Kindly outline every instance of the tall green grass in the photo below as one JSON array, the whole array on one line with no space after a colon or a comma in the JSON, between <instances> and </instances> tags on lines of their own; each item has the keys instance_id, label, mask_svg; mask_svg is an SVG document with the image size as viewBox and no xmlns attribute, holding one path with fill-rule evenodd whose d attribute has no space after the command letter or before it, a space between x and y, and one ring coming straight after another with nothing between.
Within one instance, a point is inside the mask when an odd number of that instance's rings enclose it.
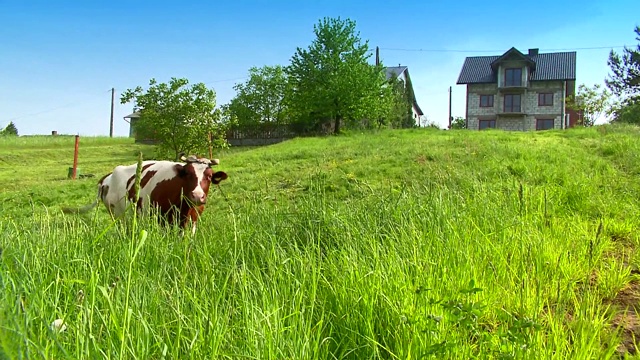
<instances>
[{"instance_id":1,"label":"tall green grass","mask_svg":"<svg viewBox=\"0 0 640 360\"><path fill-rule=\"evenodd\" d=\"M16 150L17 149L57 148L66 148L70 147L73 151L75 140L75 135L61 135L55 136L36 135L32 136L5 136L0 139L0 149ZM126 137L117 137L113 138L106 136L79 136L79 142L84 146L109 146L134 143L134 139Z\"/></svg>"},{"instance_id":2,"label":"tall green grass","mask_svg":"<svg viewBox=\"0 0 640 360\"><path fill-rule=\"evenodd\" d=\"M633 129L603 128L540 133L388 131L321 139L299 139L259 149L222 156L220 168L230 173L229 180L210 192L210 203L194 237L180 237L177 229L164 228L147 219L111 224L102 207L89 216L62 216L57 205L32 201L29 216L19 209L6 209L0 227L0 299L0 347L7 358L141 358L207 359L212 358L299 359L426 358L613 358L622 335L612 324L617 308L611 304L620 290L635 280L638 215L638 133ZM93 201L95 178L59 185L78 196L61 205ZM56 318L64 319L67 330L57 334L48 327Z\"/></svg>"}]
</instances>

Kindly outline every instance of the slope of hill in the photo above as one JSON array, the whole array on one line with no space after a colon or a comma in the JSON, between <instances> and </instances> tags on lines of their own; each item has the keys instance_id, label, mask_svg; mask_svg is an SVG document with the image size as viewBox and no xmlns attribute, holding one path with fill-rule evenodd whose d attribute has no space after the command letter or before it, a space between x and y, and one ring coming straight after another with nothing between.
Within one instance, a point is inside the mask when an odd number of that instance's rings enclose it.
<instances>
[{"instance_id":1,"label":"slope of hill","mask_svg":"<svg viewBox=\"0 0 640 360\"><path fill-rule=\"evenodd\" d=\"M635 312L640 294L637 247L640 206L640 131L633 127L605 126L589 129L524 133L417 130L386 131L325 138L296 139L267 147L221 151L216 155L230 178L212 192L196 238L178 238L176 232L142 219L113 227L102 207L89 216L62 216L60 206L85 204L94 200L96 179L64 180L73 157L73 139L63 145L28 142L0 143L0 183L1 309L0 348L9 356L19 353L47 358L85 358L103 354L133 358L217 358L406 358L431 354L440 359L460 359L479 355L536 358L606 358L635 350L631 339L640 332ZM153 149L122 139L84 139L80 163L84 173L101 174L122 163L134 162L140 149L149 157ZM57 317L65 320L68 330L56 335L46 329Z\"/></svg>"}]
</instances>

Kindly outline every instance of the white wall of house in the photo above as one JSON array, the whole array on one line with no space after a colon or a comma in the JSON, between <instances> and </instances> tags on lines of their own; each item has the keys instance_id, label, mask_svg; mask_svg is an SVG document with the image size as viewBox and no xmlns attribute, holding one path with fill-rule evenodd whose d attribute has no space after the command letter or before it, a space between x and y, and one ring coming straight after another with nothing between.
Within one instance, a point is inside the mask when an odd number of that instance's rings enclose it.
<instances>
[{"instance_id":1,"label":"white wall of house","mask_svg":"<svg viewBox=\"0 0 640 360\"><path fill-rule=\"evenodd\" d=\"M420 116L415 107L412 106L412 115L415 122L417 126L421 126L420 121Z\"/></svg>"}]
</instances>

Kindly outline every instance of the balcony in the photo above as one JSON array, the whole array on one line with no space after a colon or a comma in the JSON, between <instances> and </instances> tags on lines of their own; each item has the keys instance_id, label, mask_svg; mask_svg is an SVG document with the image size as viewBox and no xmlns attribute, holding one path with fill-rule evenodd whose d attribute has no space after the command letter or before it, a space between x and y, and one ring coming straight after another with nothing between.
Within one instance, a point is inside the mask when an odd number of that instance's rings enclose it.
<instances>
[{"instance_id":1,"label":"balcony","mask_svg":"<svg viewBox=\"0 0 640 360\"><path fill-rule=\"evenodd\" d=\"M524 116L527 114L523 111L522 107L516 106L512 107L508 107L499 109L497 113L498 116L507 117Z\"/></svg>"},{"instance_id":2,"label":"balcony","mask_svg":"<svg viewBox=\"0 0 640 360\"><path fill-rule=\"evenodd\" d=\"M523 117L527 114L521 111L506 111L500 110L502 111L498 111L497 115L500 117L519 117L521 116Z\"/></svg>"},{"instance_id":3,"label":"balcony","mask_svg":"<svg viewBox=\"0 0 640 360\"><path fill-rule=\"evenodd\" d=\"M508 92L522 93L527 88L526 83L521 81L519 82L507 82L503 80L499 82L499 86L498 87L499 91L503 93Z\"/></svg>"}]
</instances>

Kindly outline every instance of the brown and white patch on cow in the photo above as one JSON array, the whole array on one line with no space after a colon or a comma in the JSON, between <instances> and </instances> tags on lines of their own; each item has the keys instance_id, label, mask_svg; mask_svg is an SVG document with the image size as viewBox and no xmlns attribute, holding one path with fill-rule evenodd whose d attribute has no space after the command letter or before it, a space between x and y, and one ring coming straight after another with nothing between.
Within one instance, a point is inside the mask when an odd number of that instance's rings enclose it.
<instances>
[{"instance_id":1,"label":"brown and white patch on cow","mask_svg":"<svg viewBox=\"0 0 640 360\"><path fill-rule=\"evenodd\" d=\"M148 168L156 164L154 163L156 162L149 162L142 166L141 171L141 176L143 175ZM132 187L135 180L135 172L127 181L126 188L128 188ZM137 170L137 166L136 164L136 168Z\"/></svg>"},{"instance_id":2,"label":"brown and white patch on cow","mask_svg":"<svg viewBox=\"0 0 640 360\"><path fill-rule=\"evenodd\" d=\"M198 196L203 198L207 195L209 187L210 181L205 181L205 177L208 176L207 172L211 173L212 171L208 165L204 164L197 163L193 163L185 166L192 166L195 172L196 178L197 178L196 182L196 186L193 191L193 196L197 198Z\"/></svg>"},{"instance_id":3,"label":"brown and white patch on cow","mask_svg":"<svg viewBox=\"0 0 640 360\"><path fill-rule=\"evenodd\" d=\"M98 180L98 196L100 200L104 202L109 192L109 186L106 182L105 180L112 175L112 173L108 173Z\"/></svg>"},{"instance_id":4,"label":"brown and white patch on cow","mask_svg":"<svg viewBox=\"0 0 640 360\"><path fill-rule=\"evenodd\" d=\"M141 174L140 187L141 192L155 175L156 175L157 171L155 170L148 170L150 171L142 172ZM129 181L127 186L129 190L128 191L128 199L131 201L136 201L135 196L136 189L135 186L135 180L133 183L129 185ZM134 174L133 179L135 179L135 175Z\"/></svg>"},{"instance_id":5,"label":"brown and white patch on cow","mask_svg":"<svg viewBox=\"0 0 640 360\"><path fill-rule=\"evenodd\" d=\"M148 177L143 187L141 182L141 186L140 197L144 199L146 205L149 203L148 199L156 190L158 186L164 182L173 182L177 175L178 175L174 163L170 162L158 162L157 166L149 167L148 172L153 172L152 176ZM142 175L143 179L148 175L144 172Z\"/></svg>"}]
</instances>

